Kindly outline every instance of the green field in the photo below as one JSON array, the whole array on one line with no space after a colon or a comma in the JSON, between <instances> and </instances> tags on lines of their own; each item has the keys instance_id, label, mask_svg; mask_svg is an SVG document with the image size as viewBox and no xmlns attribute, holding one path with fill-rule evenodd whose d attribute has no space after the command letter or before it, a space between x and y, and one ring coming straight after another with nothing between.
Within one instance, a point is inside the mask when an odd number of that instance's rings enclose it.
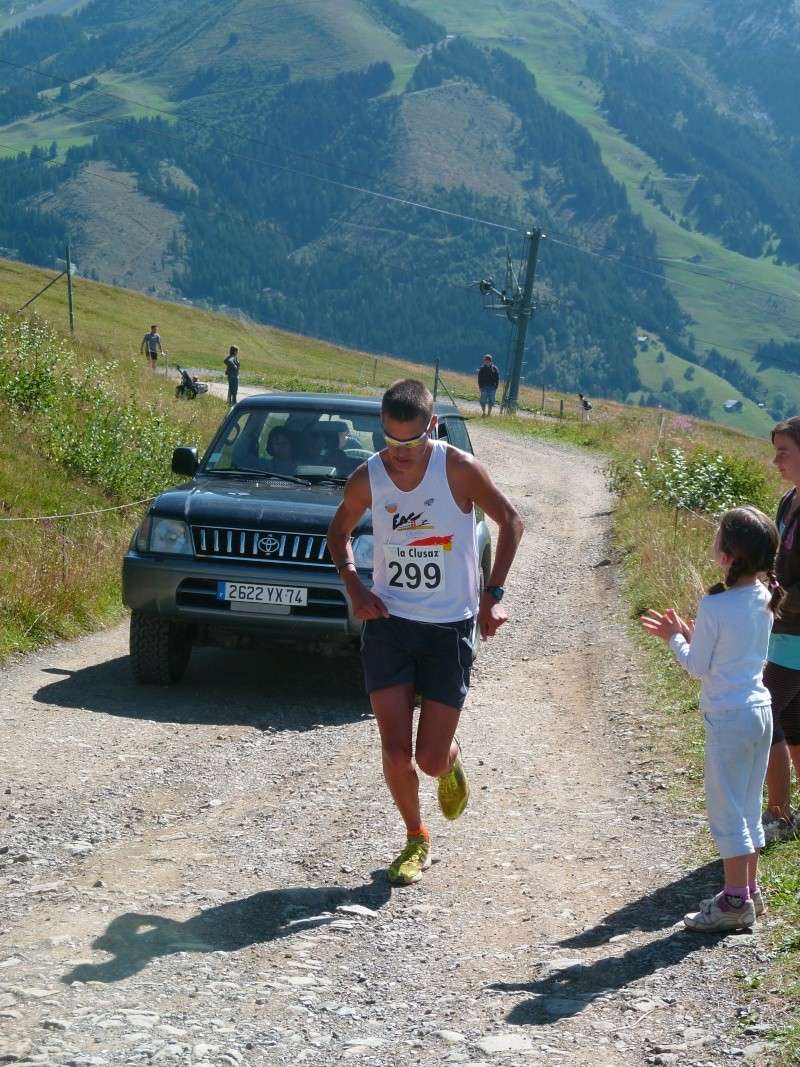
<instances>
[{"instance_id":1,"label":"green field","mask_svg":"<svg viewBox=\"0 0 800 1067\"><path fill-rule=\"evenodd\" d=\"M713 405L711 418L718 423L758 436L766 436L775 422L765 410L760 408L719 376L666 350L662 344L652 341L646 351L637 350L636 365L644 390L660 392L664 379L672 378L676 390L684 391L702 387ZM729 400L740 400L743 410L733 413L726 412L723 405ZM635 393L628 398L629 403L637 403L640 393ZM689 381L684 377L688 369L694 375ZM663 362L656 361L659 355L663 355Z\"/></svg>"},{"instance_id":2,"label":"green field","mask_svg":"<svg viewBox=\"0 0 800 1067\"><path fill-rule=\"evenodd\" d=\"M758 373L771 392L782 392L800 409L800 377L775 368L759 369L751 355L757 346L771 338L783 342L800 337L800 271L763 259L754 260L725 249L715 238L683 229L643 195L640 183L647 174L658 183L668 178L651 159L606 122L598 107L599 89L584 73L586 50L599 31L589 18L566 0L542 0L512 7L501 0L490 0L479 6L466 7L457 0L411 0L412 5L443 22L451 33L459 33L494 46L501 46L522 60L534 74L541 93L587 128L599 145L606 165L615 178L624 183L632 206L657 236L660 255L676 261L664 267L675 296L696 322L694 327L700 353L712 345L737 359L752 373ZM777 296L729 286L721 275L757 289L774 291ZM686 262L699 255L697 265Z\"/></svg>"},{"instance_id":3,"label":"green field","mask_svg":"<svg viewBox=\"0 0 800 1067\"><path fill-rule=\"evenodd\" d=\"M123 117L145 118L155 114L153 107L170 114L176 107L162 93L156 82L131 74L118 74L110 72L100 75L97 90L75 95L63 106L56 98L57 88L42 94L51 101L52 109L14 122L0 128L0 156L14 155L19 149L28 151L35 145L46 149L55 141L61 160L70 147L88 144L105 123ZM161 115L169 121L169 114Z\"/></svg>"}]
</instances>

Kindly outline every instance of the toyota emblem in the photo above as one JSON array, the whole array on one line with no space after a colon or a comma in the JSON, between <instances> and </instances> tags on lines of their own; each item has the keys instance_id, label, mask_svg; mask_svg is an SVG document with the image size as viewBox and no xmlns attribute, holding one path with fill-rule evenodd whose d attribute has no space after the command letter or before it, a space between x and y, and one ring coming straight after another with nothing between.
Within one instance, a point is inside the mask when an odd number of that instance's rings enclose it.
<instances>
[{"instance_id":1,"label":"toyota emblem","mask_svg":"<svg viewBox=\"0 0 800 1067\"><path fill-rule=\"evenodd\" d=\"M270 535L259 538L257 547L259 552L268 556L273 554L278 551L280 543L278 539Z\"/></svg>"}]
</instances>

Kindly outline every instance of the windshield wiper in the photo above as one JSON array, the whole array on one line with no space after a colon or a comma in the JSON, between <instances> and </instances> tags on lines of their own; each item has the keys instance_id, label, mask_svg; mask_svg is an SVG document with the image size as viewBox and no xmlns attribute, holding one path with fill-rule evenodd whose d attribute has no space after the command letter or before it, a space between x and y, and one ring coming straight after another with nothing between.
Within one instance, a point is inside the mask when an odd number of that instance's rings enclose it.
<instances>
[{"instance_id":1,"label":"windshield wiper","mask_svg":"<svg viewBox=\"0 0 800 1067\"><path fill-rule=\"evenodd\" d=\"M309 486L312 484L308 480L294 475L286 474L279 474L271 471L259 470L248 468L230 468L232 469L205 471L201 472L208 475L255 475L267 480L278 480L290 482L305 486Z\"/></svg>"}]
</instances>

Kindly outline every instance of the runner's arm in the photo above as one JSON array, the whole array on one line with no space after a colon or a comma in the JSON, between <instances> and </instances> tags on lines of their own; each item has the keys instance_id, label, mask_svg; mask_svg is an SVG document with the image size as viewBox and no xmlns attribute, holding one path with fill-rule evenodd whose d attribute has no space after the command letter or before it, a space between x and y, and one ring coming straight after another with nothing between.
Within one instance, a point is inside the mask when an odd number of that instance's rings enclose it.
<instances>
[{"instance_id":1,"label":"runner's arm","mask_svg":"<svg viewBox=\"0 0 800 1067\"><path fill-rule=\"evenodd\" d=\"M330 524L328 531L328 545L330 556L342 579L354 613L357 618L364 620L388 617L389 613L383 602L366 587L359 577L355 566L350 539L352 532L371 504L369 478L366 465L362 465L350 477L346 483L343 498Z\"/></svg>"},{"instance_id":2,"label":"runner's arm","mask_svg":"<svg viewBox=\"0 0 800 1067\"><path fill-rule=\"evenodd\" d=\"M510 570L524 529L522 521L516 509L511 502L495 485L483 465L471 455L457 451L454 472L453 486L460 498L469 500L484 511L498 525L499 533L492 567L487 586L503 586ZM492 636L508 619L506 609L489 593L484 592L479 605L478 622L481 635L484 639Z\"/></svg>"}]
</instances>

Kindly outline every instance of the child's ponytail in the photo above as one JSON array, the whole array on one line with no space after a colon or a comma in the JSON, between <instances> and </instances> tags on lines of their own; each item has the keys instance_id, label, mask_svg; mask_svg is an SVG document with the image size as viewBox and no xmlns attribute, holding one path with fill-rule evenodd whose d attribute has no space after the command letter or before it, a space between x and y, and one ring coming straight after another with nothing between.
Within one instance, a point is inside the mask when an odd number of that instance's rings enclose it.
<instances>
[{"instance_id":1,"label":"child's ponytail","mask_svg":"<svg viewBox=\"0 0 800 1067\"><path fill-rule=\"evenodd\" d=\"M753 572L747 560L743 558L736 558L731 565L725 577L724 581L717 583L708 590L708 595L715 595L735 586L740 579Z\"/></svg>"},{"instance_id":2,"label":"child's ponytail","mask_svg":"<svg viewBox=\"0 0 800 1067\"><path fill-rule=\"evenodd\" d=\"M769 607L773 614L777 613L784 598L784 591L780 585L774 570L771 569L766 572L767 580L767 587L771 595Z\"/></svg>"}]
</instances>

